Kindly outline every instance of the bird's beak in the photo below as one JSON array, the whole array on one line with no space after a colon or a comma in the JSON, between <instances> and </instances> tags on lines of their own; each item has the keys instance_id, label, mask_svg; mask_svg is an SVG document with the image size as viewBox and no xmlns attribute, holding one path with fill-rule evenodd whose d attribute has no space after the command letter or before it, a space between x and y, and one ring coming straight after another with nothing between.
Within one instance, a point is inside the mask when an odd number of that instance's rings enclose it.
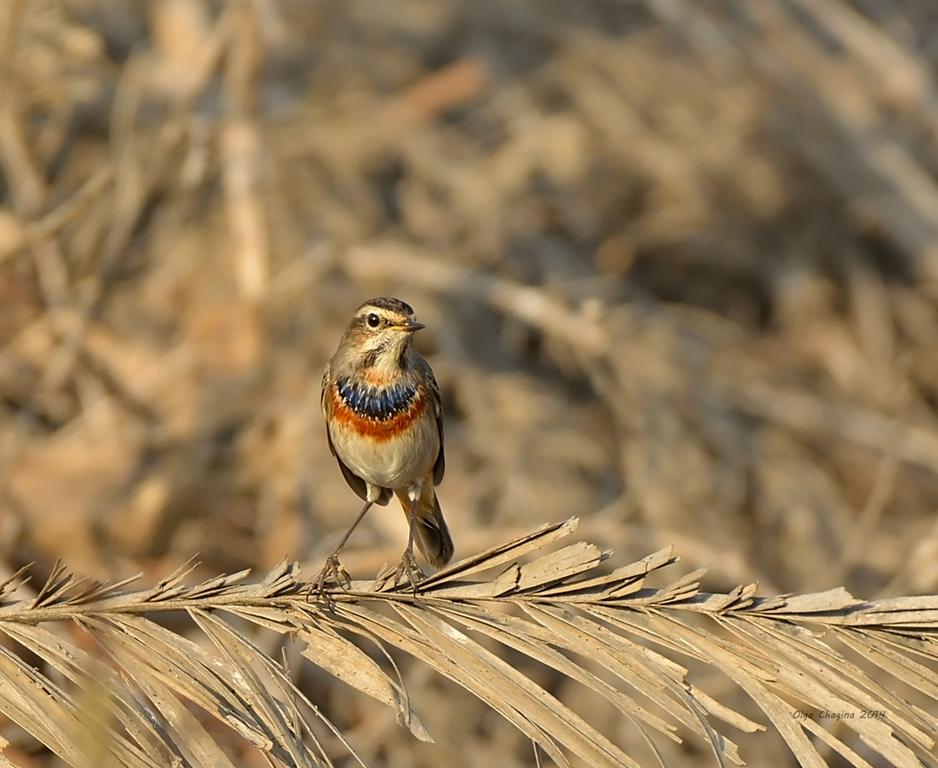
<instances>
[{"instance_id":1,"label":"bird's beak","mask_svg":"<svg viewBox=\"0 0 938 768\"><path fill-rule=\"evenodd\" d=\"M409 321L395 326L395 329L411 333L422 329L426 327L424 324L414 321Z\"/></svg>"}]
</instances>

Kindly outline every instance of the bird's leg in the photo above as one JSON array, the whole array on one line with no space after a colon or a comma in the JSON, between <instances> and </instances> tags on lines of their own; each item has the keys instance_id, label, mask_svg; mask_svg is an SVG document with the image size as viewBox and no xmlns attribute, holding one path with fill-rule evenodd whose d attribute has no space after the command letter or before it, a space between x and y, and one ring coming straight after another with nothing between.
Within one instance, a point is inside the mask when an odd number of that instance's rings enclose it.
<instances>
[{"instance_id":1,"label":"bird's leg","mask_svg":"<svg viewBox=\"0 0 938 768\"><path fill-rule=\"evenodd\" d=\"M368 500L364 505L353 523L344 535L335 549L326 559L323 567L318 576L311 584L307 597L314 591L323 596L325 590L325 585L328 580L333 579L347 589L351 581L348 574L341 565L338 556L354 531L374 502Z\"/></svg>"},{"instance_id":2,"label":"bird's leg","mask_svg":"<svg viewBox=\"0 0 938 768\"><path fill-rule=\"evenodd\" d=\"M408 515L409 531L407 544L402 556L401 561L395 572L393 582L396 587L405 575L410 583L413 593L417 594L417 585L425 576L418 566L413 550L415 535L416 516L413 510L415 501L411 498L411 509Z\"/></svg>"}]
</instances>

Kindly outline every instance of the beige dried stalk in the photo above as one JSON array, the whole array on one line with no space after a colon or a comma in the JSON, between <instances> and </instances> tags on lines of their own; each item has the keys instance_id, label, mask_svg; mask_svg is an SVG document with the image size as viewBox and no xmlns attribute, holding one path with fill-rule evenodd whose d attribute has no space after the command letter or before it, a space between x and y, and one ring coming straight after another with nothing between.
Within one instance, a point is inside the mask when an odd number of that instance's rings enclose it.
<instances>
[{"instance_id":1,"label":"beige dried stalk","mask_svg":"<svg viewBox=\"0 0 938 768\"><path fill-rule=\"evenodd\" d=\"M818 740L853 765L866 766L869 751L895 766L938 765L934 735L938 730L938 595L862 602L841 589L796 596L758 597L753 583L721 595L700 592L698 571L661 588L649 588L647 576L677 561L668 549L612 571L601 567L608 554L583 541L554 549L550 546L576 529L574 518L460 561L426 579L416 592L360 580L310 601L296 564L283 563L257 583L244 583L245 571L186 586L187 568L147 590L125 591L128 581L106 585L76 580L58 565L33 599L6 602L0 609L0 631L46 663L40 672L9 649L0 649L0 711L71 765L86 765L93 754L130 766L231 766L235 764L195 712L210 714L259 749L274 766L328 766L333 764L322 737L327 732L364 765L339 732L292 681L289 668L260 649L244 629L251 624L293 637L306 659L357 690L395 709L399 722L420 740L432 741L388 653L394 648L461 686L507 719L558 765L631 766L640 765L578 714L492 650L490 641L543 664L613 704L630 727L640 731L663 766L656 741L708 741L717 765L742 764L743 756L717 723L748 733L776 729L802 766L824 765ZM762 724L722 704L695 686L685 664L689 659L713 668L745 692L763 714ZM43 627L50 622L73 622L88 632L101 651L97 655ZM185 612L204 638L200 644L157 621L158 613ZM356 643L364 638L378 645L389 664L381 664ZM893 692L903 686L918 693L929 706L916 706ZM838 712L838 730L814 714ZM22 571L2 585L6 597L23 576ZM860 667L850 654L864 658L873 671Z\"/></svg>"}]
</instances>

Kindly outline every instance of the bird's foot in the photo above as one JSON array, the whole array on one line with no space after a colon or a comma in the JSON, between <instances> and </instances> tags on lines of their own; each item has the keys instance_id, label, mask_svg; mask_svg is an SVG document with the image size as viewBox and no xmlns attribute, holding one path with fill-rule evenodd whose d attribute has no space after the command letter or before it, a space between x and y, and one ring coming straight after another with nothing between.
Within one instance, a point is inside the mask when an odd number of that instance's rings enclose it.
<instances>
[{"instance_id":1,"label":"bird's foot","mask_svg":"<svg viewBox=\"0 0 938 768\"><path fill-rule=\"evenodd\" d=\"M419 583L427 576L418 565L412 549L408 548L404 551L400 563L395 567L390 565L380 573L377 578L381 590L388 589L393 589L405 582L409 582L412 592L416 594Z\"/></svg>"},{"instance_id":2,"label":"bird's foot","mask_svg":"<svg viewBox=\"0 0 938 768\"><path fill-rule=\"evenodd\" d=\"M331 598L326 591L326 583L333 582L346 591L351 587L351 579L349 574L342 565L338 557L339 553L335 552L328 556L320 573L310 584L307 594L307 602L315 593L322 601L331 602Z\"/></svg>"}]
</instances>

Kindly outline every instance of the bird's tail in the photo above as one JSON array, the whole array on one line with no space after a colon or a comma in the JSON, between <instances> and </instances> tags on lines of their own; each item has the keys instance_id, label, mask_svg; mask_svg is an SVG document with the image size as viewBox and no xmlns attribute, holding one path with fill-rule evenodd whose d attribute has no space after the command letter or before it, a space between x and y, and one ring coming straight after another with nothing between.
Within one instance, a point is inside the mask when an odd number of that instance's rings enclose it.
<instances>
[{"instance_id":1,"label":"bird's tail","mask_svg":"<svg viewBox=\"0 0 938 768\"><path fill-rule=\"evenodd\" d=\"M436 568L443 568L451 559L454 552L454 546L433 487L431 482L427 482L423 487L420 498L412 504L405 490L395 491L409 522L410 510L413 510L415 517L415 537L418 548L430 565Z\"/></svg>"}]
</instances>

